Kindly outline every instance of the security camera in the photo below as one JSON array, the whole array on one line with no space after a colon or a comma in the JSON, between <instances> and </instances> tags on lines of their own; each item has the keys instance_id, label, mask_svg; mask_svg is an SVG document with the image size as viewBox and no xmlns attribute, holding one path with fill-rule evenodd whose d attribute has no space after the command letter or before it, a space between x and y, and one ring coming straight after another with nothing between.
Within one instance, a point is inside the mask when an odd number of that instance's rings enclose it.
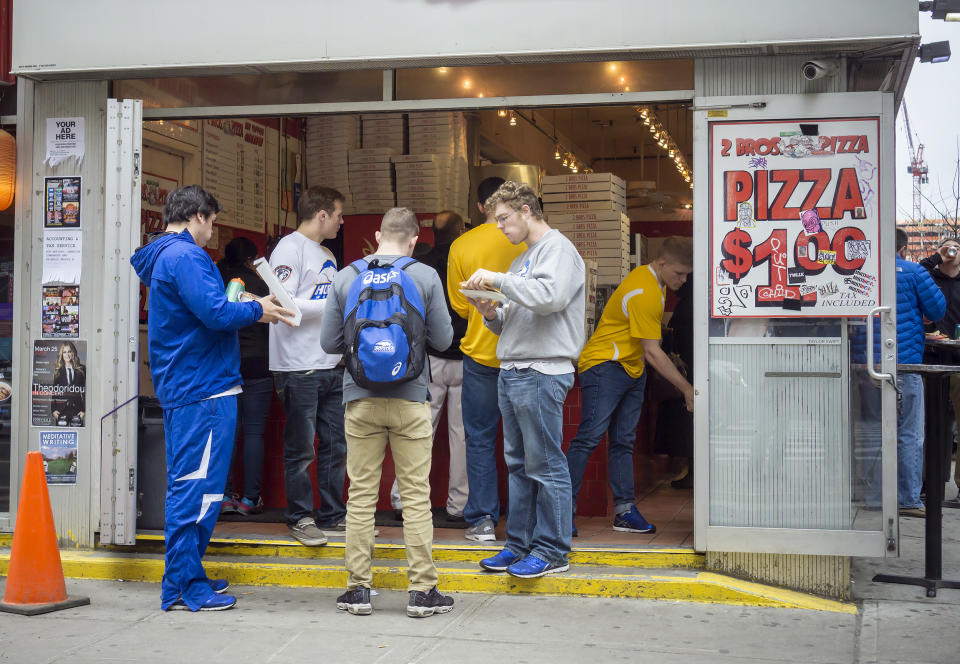
<instances>
[{"instance_id":1,"label":"security camera","mask_svg":"<svg viewBox=\"0 0 960 664\"><path fill-rule=\"evenodd\" d=\"M806 80L813 80L836 75L839 69L839 61L834 59L827 60L811 60L803 63L801 69L803 75Z\"/></svg>"}]
</instances>

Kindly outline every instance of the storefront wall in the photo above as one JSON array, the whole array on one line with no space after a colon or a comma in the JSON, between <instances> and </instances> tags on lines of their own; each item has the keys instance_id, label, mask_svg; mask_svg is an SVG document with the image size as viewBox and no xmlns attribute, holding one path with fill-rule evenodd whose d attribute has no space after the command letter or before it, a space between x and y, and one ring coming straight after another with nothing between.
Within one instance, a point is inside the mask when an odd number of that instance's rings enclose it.
<instances>
[{"instance_id":1,"label":"storefront wall","mask_svg":"<svg viewBox=\"0 0 960 664\"><path fill-rule=\"evenodd\" d=\"M51 79L100 70L99 81L33 82L22 78L19 132L31 149L20 151L19 167L32 193L18 208L19 241L22 293L15 314L16 387L19 394L30 394L33 342L41 336L30 329L40 324L44 176L81 175L84 190L83 257L80 308L80 339L87 341L88 384L97 384L96 368L105 366L104 342L98 324L108 303L83 293L103 293L104 202L103 197L105 111L109 79L121 72L146 76L218 66L222 74L398 65L465 64L673 56L700 53L695 62L694 91L697 96L847 92L849 85L843 67L839 75L808 82L799 75L800 64L820 50L832 53L839 43L916 42L916 9L895 1L842 3L819 2L786 19L781 8L750 6L751 22L735 22L731 3L696 2L681 9L665 7L634 9L632 3L604 2L590 14L606 20L584 23L582 2L554 3L550 13L541 15L537 3L501 3L511 18L495 30L463 31L462 25L490 25L498 8L439 6L425 2L383 3L382 12L363 6L363 17L350 15L360 7L338 8L337 24L366 24L370 30L329 36L321 59L316 58L316 27L331 16L288 22L284 11L250 12L260 3L230 3L229 13L211 2L179 12L168 2L154 23L157 34L175 35L183 28L182 15L193 16L193 25L222 25L200 41L185 33L181 44L171 39L168 54L139 38L143 17L127 3L108 3L81 13L68 32L58 35L49 4L25 2L15 5L14 66L21 76ZM98 389L87 392L89 417L79 432L77 485L50 488L60 539L81 546L91 546L100 524L100 460L101 436L99 416L107 411ZM848 576L846 559L802 556L754 557L715 553L710 562L717 568L799 586L798 576L814 580L811 589L842 595ZM86 126L86 153L81 166L72 161L53 169L43 165L45 121L52 117L84 117ZM39 448L39 428L32 426L29 399L19 399L14 418L15 443L12 455L12 512L16 504L20 469L26 451ZM237 44L261 43L269 33L284 37L257 50L269 65L256 66L237 57ZM395 105L418 109L492 106L498 101L461 99L433 105L429 100ZM758 55L773 50L752 40L756 34L766 34L766 43L789 42L796 55ZM595 95L594 103L640 103L656 95ZM390 25L417 24L422 37L377 30L370 20ZM89 40L107 20L116 27L117 40ZM571 42L561 54L553 50L557 34L569 35ZM431 54L403 52L410 43L430 45ZM208 115L235 115L240 109L205 109ZM340 111L359 110L364 106L342 101ZM409 21L429 8L431 21ZM290 31L309 30L309 38L300 39ZM11 529L14 521L0 518L0 528ZM262 112L277 115L279 106Z\"/></svg>"}]
</instances>

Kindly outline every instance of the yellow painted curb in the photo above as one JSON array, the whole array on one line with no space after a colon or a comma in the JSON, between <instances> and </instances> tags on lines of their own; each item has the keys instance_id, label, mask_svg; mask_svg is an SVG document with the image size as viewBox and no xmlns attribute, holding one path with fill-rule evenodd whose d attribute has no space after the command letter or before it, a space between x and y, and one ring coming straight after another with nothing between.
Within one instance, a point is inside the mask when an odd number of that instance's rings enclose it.
<instances>
[{"instance_id":1,"label":"yellow painted curb","mask_svg":"<svg viewBox=\"0 0 960 664\"><path fill-rule=\"evenodd\" d=\"M8 547L12 546L13 537L13 533L0 533L0 547Z\"/></svg>"},{"instance_id":2,"label":"yellow painted curb","mask_svg":"<svg viewBox=\"0 0 960 664\"><path fill-rule=\"evenodd\" d=\"M438 568L443 590L459 592L636 598L857 613L856 606L755 583L741 581L713 573L702 573L683 575L603 574L590 569L575 569L569 573L533 579L518 579L507 575L460 568ZM341 588L346 586L347 574L341 565L238 562L208 558L203 563L211 577L224 577L238 585ZM64 551L61 555L64 576L71 578L159 582L163 572L163 559L132 556L111 556L92 552ZM408 583L405 567L373 565L373 583L376 588L406 590ZM0 574L5 574L9 563L9 553L0 557Z\"/></svg>"},{"instance_id":3,"label":"yellow painted curb","mask_svg":"<svg viewBox=\"0 0 960 664\"><path fill-rule=\"evenodd\" d=\"M852 603L828 599L800 592L759 583L747 581L719 574L708 572L701 572L697 576L702 582L733 589L740 593L753 594L777 601L789 608L795 608L834 612L856 615L859 611L856 605Z\"/></svg>"},{"instance_id":4,"label":"yellow painted curb","mask_svg":"<svg viewBox=\"0 0 960 664\"><path fill-rule=\"evenodd\" d=\"M705 562L704 555L687 548L610 549L606 548L574 548L569 557L570 564L580 566L607 566L641 568L703 569ZM306 547L295 541L282 539L232 538L216 537L211 539L207 555L251 556L322 560L344 558L345 543L341 541L332 541L321 547ZM501 547L465 545L434 544L433 555L436 562L458 562L477 563L483 558L496 554ZM163 536L151 534L137 535L137 544L135 548L120 546L97 546L98 549L124 554L134 551L153 553L163 553ZM404 544L376 543L373 558L380 560L406 560Z\"/></svg>"}]
</instances>

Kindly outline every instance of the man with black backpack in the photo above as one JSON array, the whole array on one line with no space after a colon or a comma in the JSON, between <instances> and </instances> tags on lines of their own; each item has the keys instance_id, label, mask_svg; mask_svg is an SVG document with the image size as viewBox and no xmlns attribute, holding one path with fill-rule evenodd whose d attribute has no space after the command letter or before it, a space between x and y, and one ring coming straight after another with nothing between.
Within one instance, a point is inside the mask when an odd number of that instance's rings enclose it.
<instances>
[{"instance_id":1,"label":"man with black backpack","mask_svg":"<svg viewBox=\"0 0 960 664\"><path fill-rule=\"evenodd\" d=\"M441 281L434 269L410 259L418 238L419 224L413 212L406 208L388 209L376 234L378 251L340 270L334 279L321 329L321 345L327 353L344 353L347 367L343 380L347 450L347 470L350 482L347 516L345 565L349 574L346 592L337 598L337 608L358 615L369 615L373 610L370 598L374 519L385 449L389 438L404 511L403 533L408 563L409 590L408 617L422 617L451 611L454 599L437 591L438 576L432 557L433 532L429 480L432 452L432 428L428 392L429 373L425 345L442 351L451 345L453 332Z\"/></svg>"}]
</instances>

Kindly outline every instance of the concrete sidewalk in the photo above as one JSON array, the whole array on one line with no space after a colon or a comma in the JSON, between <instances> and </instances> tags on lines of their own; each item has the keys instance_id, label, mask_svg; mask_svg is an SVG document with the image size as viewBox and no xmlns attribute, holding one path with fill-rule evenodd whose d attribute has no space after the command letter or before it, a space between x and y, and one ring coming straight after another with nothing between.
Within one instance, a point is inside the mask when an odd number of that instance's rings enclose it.
<instances>
[{"instance_id":1,"label":"concrete sidewalk","mask_svg":"<svg viewBox=\"0 0 960 664\"><path fill-rule=\"evenodd\" d=\"M375 614L366 618L335 610L336 590L235 587L239 607L231 611L197 614L159 611L159 586L155 584L67 580L69 593L90 596L91 606L30 618L0 613L0 662L40 664L48 662L133 662L270 663L322 661L368 663L464 663L543 664L623 662L640 663L714 664L787 662L955 664L960 661L960 648L954 640L960 615L960 590L944 590L929 600L922 588L872 583L874 573L923 574L923 520L901 519L901 559L854 561L854 593L863 610L857 615L790 609L776 609L644 600L457 594L453 613L417 620L405 617L406 593L385 591L374 598ZM960 510L944 510L944 577L960 579Z\"/></svg>"}]
</instances>

